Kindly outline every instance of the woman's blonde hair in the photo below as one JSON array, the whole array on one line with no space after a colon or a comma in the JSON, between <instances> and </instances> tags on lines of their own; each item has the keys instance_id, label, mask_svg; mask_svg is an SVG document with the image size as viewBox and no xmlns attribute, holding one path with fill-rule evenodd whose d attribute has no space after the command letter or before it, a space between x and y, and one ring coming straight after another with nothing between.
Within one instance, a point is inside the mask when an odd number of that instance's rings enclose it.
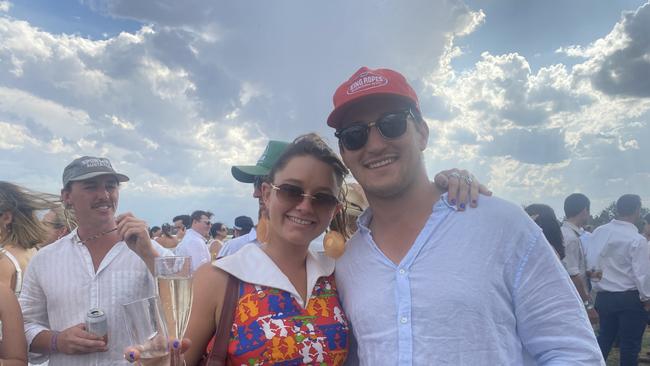
<instances>
[{"instance_id":1,"label":"woman's blonde hair","mask_svg":"<svg viewBox=\"0 0 650 366\"><path fill-rule=\"evenodd\" d=\"M35 214L41 210L52 209L61 204L59 197L55 195L32 191L14 184L0 180L0 214L8 212L12 212L12 221L0 229L0 241L5 244L10 244L19 246L27 249L32 248L41 243L45 240L45 230Z\"/></svg>"},{"instance_id":2,"label":"woman's blonde hair","mask_svg":"<svg viewBox=\"0 0 650 366\"><path fill-rule=\"evenodd\" d=\"M55 229L59 229L65 227L68 233L72 231L77 227L76 219L71 209L67 209L61 204L56 204L51 210L55 216L51 223Z\"/></svg>"}]
</instances>

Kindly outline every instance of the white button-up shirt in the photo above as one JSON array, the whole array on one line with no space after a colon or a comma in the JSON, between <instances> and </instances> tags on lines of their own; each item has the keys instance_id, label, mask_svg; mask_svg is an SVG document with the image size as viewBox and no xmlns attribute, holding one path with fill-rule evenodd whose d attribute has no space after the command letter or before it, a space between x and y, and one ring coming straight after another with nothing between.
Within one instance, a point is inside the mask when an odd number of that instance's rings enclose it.
<instances>
[{"instance_id":1,"label":"white button-up shirt","mask_svg":"<svg viewBox=\"0 0 650 366\"><path fill-rule=\"evenodd\" d=\"M405 257L398 265L387 258L373 240L368 226L373 213L369 208L359 219L359 231L348 241L345 253L336 263L336 278L342 302L358 343L358 354L361 365L452 365L456 366L497 365L605 365L582 303L565 270L539 228L519 207L497 198L482 197L479 207L462 213L456 212L443 195L433 208L433 212Z\"/></svg>"},{"instance_id":2,"label":"white button-up shirt","mask_svg":"<svg viewBox=\"0 0 650 366\"><path fill-rule=\"evenodd\" d=\"M621 291L638 290L642 301L650 299L650 266L648 242L638 231L636 226L628 222L614 219L610 223L597 227L589 238L589 242L586 246L587 267L602 270L602 279L598 281L592 281L593 288L597 291L619 292Z\"/></svg>"},{"instance_id":3,"label":"white button-up shirt","mask_svg":"<svg viewBox=\"0 0 650 366\"><path fill-rule=\"evenodd\" d=\"M203 264L211 262L211 256L204 237L193 229L188 229L182 240L175 249L175 255L180 256L188 256L192 258L192 272L196 271L197 268Z\"/></svg>"},{"instance_id":4,"label":"white button-up shirt","mask_svg":"<svg viewBox=\"0 0 650 366\"><path fill-rule=\"evenodd\" d=\"M45 330L61 331L85 321L86 312L92 308L99 308L105 312L108 322L108 352L73 355L60 354L44 355L30 353L30 363L40 363L48 359L51 366L128 365L123 359L123 350L131 343L126 329L122 304L155 295L155 283L145 263L122 241L114 245L104 258L95 272L91 256L87 248L79 241L76 230L56 242L43 248L31 259L25 275L23 288L19 300L23 313L27 342L29 346L39 333Z\"/></svg>"}]
</instances>

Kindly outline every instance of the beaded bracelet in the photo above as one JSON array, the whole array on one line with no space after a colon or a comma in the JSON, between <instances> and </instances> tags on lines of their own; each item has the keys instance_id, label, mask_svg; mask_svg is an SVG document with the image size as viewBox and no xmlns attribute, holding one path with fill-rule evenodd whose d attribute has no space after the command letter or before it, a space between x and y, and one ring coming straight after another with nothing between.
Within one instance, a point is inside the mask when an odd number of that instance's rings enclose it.
<instances>
[{"instance_id":1,"label":"beaded bracelet","mask_svg":"<svg viewBox=\"0 0 650 366\"><path fill-rule=\"evenodd\" d=\"M56 353L58 352L57 345L57 339L59 332L57 331L52 331L53 334L51 338L50 351L50 353Z\"/></svg>"}]
</instances>

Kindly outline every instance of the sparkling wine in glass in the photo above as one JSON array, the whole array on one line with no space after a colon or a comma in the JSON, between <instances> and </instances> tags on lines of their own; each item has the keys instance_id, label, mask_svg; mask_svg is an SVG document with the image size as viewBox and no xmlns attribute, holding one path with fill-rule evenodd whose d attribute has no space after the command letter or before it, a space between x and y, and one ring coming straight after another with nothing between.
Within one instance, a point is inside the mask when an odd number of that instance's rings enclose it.
<instances>
[{"instance_id":1,"label":"sparkling wine in glass","mask_svg":"<svg viewBox=\"0 0 650 366\"><path fill-rule=\"evenodd\" d=\"M170 256L156 258L155 263L155 274L157 282L158 293L163 307L163 311L169 328L169 336L176 339L182 339L188 324L190 314L192 299L192 294L191 257L177 256Z\"/></svg>"},{"instance_id":2,"label":"sparkling wine in glass","mask_svg":"<svg viewBox=\"0 0 650 366\"><path fill-rule=\"evenodd\" d=\"M125 316L126 327L130 338L130 343L140 351L140 365L147 366L151 365L170 366L170 356L167 327L161 310L162 308L158 296L154 296L148 298L137 300L123 305Z\"/></svg>"}]
</instances>

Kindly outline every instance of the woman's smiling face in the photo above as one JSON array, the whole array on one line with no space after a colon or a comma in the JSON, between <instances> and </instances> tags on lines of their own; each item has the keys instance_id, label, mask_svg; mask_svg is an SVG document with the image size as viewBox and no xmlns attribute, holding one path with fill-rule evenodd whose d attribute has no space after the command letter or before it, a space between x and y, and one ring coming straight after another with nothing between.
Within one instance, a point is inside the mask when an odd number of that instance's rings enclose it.
<instances>
[{"instance_id":1,"label":"woman's smiling face","mask_svg":"<svg viewBox=\"0 0 650 366\"><path fill-rule=\"evenodd\" d=\"M283 168L277 171L272 182L263 184L263 195L270 221L270 241L278 240L297 245L308 246L310 242L324 232L341 204L329 202L329 198L338 196L340 188L333 168L329 165L309 155L292 157ZM292 193L301 192L310 196L318 195L317 201L309 197L290 198Z\"/></svg>"}]
</instances>

